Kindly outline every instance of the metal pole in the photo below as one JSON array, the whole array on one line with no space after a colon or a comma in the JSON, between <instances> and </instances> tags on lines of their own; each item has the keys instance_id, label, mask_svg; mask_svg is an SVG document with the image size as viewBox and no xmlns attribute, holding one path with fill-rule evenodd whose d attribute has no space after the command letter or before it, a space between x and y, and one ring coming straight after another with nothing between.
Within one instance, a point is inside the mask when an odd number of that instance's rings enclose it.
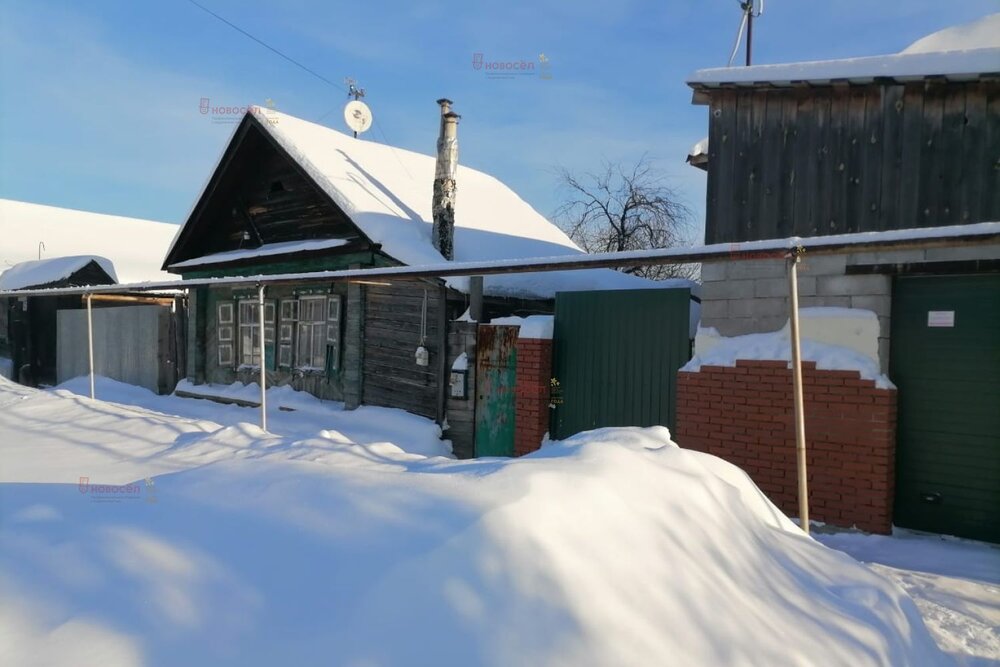
<instances>
[{"instance_id":1,"label":"metal pole","mask_svg":"<svg viewBox=\"0 0 1000 667\"><path fill-rule=\"evenodd\" d=\"M747 29L746 52L746 66L750 66L752 58L753 21L753 4L752 0L748 0L747 5Z\"/></svg>"},{"instance_id":2,"label":"metal pole","mask_svg":"<svg viewBox=\"0 0 1000 667\"><path fill-rule=\"evenodd\" d=\"M265 342L265 303L264 298L265 286L261 283L258 288L259 324L260 358L259 364L260 372L260 389L261 393L260 404L261 415L260 418L262 430L267 431L266 392L266 365Z\"/></svg>"},{"instance_id":3,"label":"metal pole","mask_svg":"<svg viewBox=\"0 0 1000 667\"><path fill-rule=\"evenodd\" d=\"M809 534L809 517L805 426L799 319L799 305L797 281L797 267L800 257L798 249L792 251L789 259L790 327L793 387L797 470L800 526L805 533Z\"/></svg>"},{"instance_id":4,"label":"metal pole","mask_svg":"<svg viewBox=\"0 0 1000 667\"><path fill-rule=\"evenodd\" d=\"M90 395L91 399L95 399L95 382L94 359L93 333L92 310L92 294L87 294L87 318L88 340L89 379L90 391Z\"/></svg>"}]
</instances>

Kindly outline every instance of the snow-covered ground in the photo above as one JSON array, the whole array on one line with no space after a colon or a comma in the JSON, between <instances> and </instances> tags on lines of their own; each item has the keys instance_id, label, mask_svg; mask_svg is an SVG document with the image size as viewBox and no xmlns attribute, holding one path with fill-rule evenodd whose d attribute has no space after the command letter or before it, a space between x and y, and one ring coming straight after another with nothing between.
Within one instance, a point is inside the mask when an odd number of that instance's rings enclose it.
<instances>
[{"instance_id":1,"label":"snow-covered ground","mask_svg":"<svg viewBox=\"0 0 1000 667\"><path fill-rule=\"evenodd\" d=\"M399 433L395 445L377 437L362 445L344 437L266 434L252 425L232 423L236 409L190 399L147 397L149 401L180 401L214 412L217 419L179 417L85 398L66 391L41 392L0 381L0 664L200 665L257 664L438 665L936 665L950 662L936 646L912 600L882 575L801 534L740 471L714 457L675 447L664 428L617 428L585 433L522 458L461 461L404 452L422 433ZM367 429L378 431L383 413L369 412Z\"/></svg>"},{"instance_id":2,"label":"snow-covered ground","mask_svg":"<svg viewBox=\"0 0 1000 667\"><path fill-rule=\"evenodd\" d=\"M346 442L367 445L378 443L401 443L408 452L429 456L451 456L450 441L440 439L442 431L433 421L397 409L364 406L352 411L344 410L342 403L320 400L305 392L297 392L286 386L269 388L268 393L268 430L277 435L305 437L316 436L342 443ZM100 400L198 420L207 420L220 425L260 424L260 409L168 395L162 396L145 389L98 376L95 385L95 394ZM259 385L234 385L225 388L215 387L205 393L259 402ZM89 378L79 377L57 386L56 390L89 397ZM206 387L182 382L177 388L194 393Z\"/></svg>"},{"instance_id":3,"label":"snow-covered ground","mask_svg":"<svg viewBox=\"0 0 1000 667\"><path fill-rule=\"evenodd\" d=\"M838 549L867 564L876 572L895 582L914 599L928 627L941 648L955 656L959 664L973 666L1000 665L1000 546L955 538L896 529L893 536L868 535L850 531L815 534L817 539L831 548Z\"/></svg>"}]
</instances>

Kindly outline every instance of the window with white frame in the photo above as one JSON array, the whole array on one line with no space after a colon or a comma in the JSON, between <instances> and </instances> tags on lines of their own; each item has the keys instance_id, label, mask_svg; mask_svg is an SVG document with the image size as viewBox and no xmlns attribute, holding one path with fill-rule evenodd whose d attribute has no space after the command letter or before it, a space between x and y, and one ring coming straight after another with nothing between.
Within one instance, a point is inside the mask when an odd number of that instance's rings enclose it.
<instances>
[{"instance_id":1,"label":"window with white frame","mask_svg":"<svg viewBox=\"0 0 1000 667\"><path fill-rule=\"evenodd\" d=\"M260 367L261 345L259 311L259 303L255 300L246 299L238 301L238 325L239 335L238 340L239 358L239 365L249 367ZM264 344L274 344L275 303L268 300L265 304L265 321Z\"/></svg>"},{"instance_id":2,"label":"window with white frame","mask_svg":"<svg viewBox=\"0 0 1000 667\"><path fill-rule=\"evenodd\" d=\"M291 368L293 364L293 350L295 338L294 336L295 328L298 318L298 299L281 299L279 313L280 317L278 334L278 366L284 368Z\"/></svg>"},{"instance_id":3,"label":"window with white frame","mask_svg":"<svg viewBox=\"0 0 1000 667\"><path fill-rule=\"evenodd\" d=\"M327 296L301 296L298 301L298 311L296 349L296 367L307 370L326 370L327 318Z\"/></svg>"}]
</instances>

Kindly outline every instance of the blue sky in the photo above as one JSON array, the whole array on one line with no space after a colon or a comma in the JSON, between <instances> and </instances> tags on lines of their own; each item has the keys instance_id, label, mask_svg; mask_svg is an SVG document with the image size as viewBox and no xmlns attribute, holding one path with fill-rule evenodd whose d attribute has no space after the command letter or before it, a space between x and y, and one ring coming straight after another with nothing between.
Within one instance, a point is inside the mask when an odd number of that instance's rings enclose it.
<instances>
[{"instance_id":1,"label":"blue sky","mask_svg":"<svg viewBox=\"0 0 1000 667\"><path fill-rule=\"evenodd\" d=\"M380 124L365 137L432 154L437 133L437 97L450 96L461 116L460 162L496 175L547 216L561 203L555 168L581 172L599 168L603 160L630 162L647 153L701 221L704 207L704 173L683 163L688 147L707 133L706 110L692 105L685 77L696 68L725 65L739 20L737 0L466 2L372 2L199 0L203 4L336 83L348 75L358 79ZM323 122L341 131L345 93L317 80L183 0L144 2L121 0L4 2L0 2L0 197L182 223L229 137L233 125L217 124L197 110L201 97L229 107L274 100L278 109L313 121L328 114ZM876 0L769 0L755 27L755 63L767 63L895 53L924 34L1000 10L998 0L910 0L903 2ZM473 53L483 53L486 61L549 58L551 79L532 76L497 81L472 68Z\"/></svg>"}]
</instances>

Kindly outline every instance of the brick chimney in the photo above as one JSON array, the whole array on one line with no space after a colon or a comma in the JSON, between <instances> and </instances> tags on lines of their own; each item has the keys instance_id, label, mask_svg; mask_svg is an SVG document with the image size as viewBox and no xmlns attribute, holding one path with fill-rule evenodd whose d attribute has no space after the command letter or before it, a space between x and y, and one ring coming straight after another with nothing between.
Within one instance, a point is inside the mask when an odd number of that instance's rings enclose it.
<instances>
[{"instance_id":1,"label":"brick chimney","mask_svg":"<svg viewBox=\"0 0 1000 667\"><path fill-rule=\"evenodd\" d=\"M438 250L446 260L454 259L454 239L456 180L458 157L457 127L460 116L451 111L452 101L443 98L436 101L441 107L441 117L437 147L437 156L435 178L433 186L432 213L433 220L432 241L434 248Z\"/></svg>"}]
</instances>

